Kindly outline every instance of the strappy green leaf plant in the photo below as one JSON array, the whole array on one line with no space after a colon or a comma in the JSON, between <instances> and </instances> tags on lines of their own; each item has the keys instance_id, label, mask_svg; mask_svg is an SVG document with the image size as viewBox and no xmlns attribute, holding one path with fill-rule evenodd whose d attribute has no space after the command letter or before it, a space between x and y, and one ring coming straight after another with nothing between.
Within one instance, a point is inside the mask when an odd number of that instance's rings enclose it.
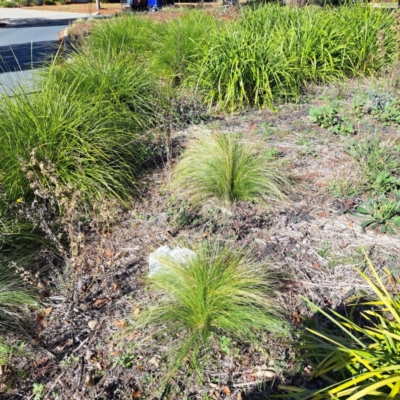
<instances>
[{"instance_id":1,"label":"strappy green leaf plant","mask_svg":"<svg viewBox=\"0 0 400 400\"><path fill-rule=\"evenodd\" d=\"M400 399L400 303L398 290L400 282L389 270L385 270L387 285L379 276L371 262L367 257L367 264L371 277L365 272L357 270L360 275L370 287L376 299L356 305L362 307L366 310L361 312L362 322L355 321L353 311L348 318L333 310L325 310L313 305L317 311L322 314L339 330L335 333L308 329L305 343L298 346L306 352L305 357L318 360L310 379L321 378L327 382L328 386L319 390L307 390L291 387L282 387L290 394L279 396L298 400L341 399L351 400L366 399Z\"/></svg>"}]
</instances>

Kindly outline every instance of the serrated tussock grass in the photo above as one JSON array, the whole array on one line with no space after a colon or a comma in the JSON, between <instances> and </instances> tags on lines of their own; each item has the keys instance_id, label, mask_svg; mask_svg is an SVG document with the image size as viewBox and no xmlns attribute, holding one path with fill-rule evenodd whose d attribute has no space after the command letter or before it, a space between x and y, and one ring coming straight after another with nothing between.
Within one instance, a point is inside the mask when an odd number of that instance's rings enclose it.
<instances>
[{"instance_id":1,"label":"serrated tussock grass","mask_svg":"<svg viewBox=\"0 0 400 400\"><path fill-rule=\"evenodd\" d=\"M249 106L271 106L275 101L299 98L303 86L309 82L331 82L338 79L372 73L391 61L395 50L395 34L392 28L393 22L392 14L366 5L345 6L333 9L320 9L313 7L297 8L281 7L274 4L243 10L241 18L221 26L221 28L210 32L211 38L199 49L202 53L191 66L187 84L200 90L205 101L210 105L217 104L223 109L234 110ZM382 55L382 45L386 50ZM381 32L386 32L383 38Z\"/></svg>"},{"instance_id":2,"label":"serrated tussock grass","mask_svg":"<svg viewBox=\"0 0 400 400\"><path fill-rule=\"evenodd\" d=\"M143 312L137 321L133 321L133 329L149 327L161 341L167 339L172 349L165 355L168 362L168 376L170 379L182 363L187 356L192 367L197 367L200 355L208 348L211 337L227 336L244 344L258 344L262 342L262 335L268 332L282 334L286 331L281 311L273 297L273 287L278 277L267 266L258 264L249 254L231 250L214 242L206 242L194 249L197 256L180 260L168 257L160 257L161 268L149 278L149 287L155 296L153 305Z\"/></svg>"},{"instance_id":3,"label":"serrated tussock grass","mask_svg":"<svg viewBox=\"0 0 400 400\"><path fill-rule=\"evenodd\" d=\"M288 171L278 162L270 159L267 155L262 153L256 144L232 134L217 132L205 132L196 138L191 139L179 162L172 171L172 179L168 186L171 190L197 204L210 200L216 200L229 205L234 202L243 200L271 204L280 203L286 201L286 194L293 182Z\"/></svg>"}]
</instances>

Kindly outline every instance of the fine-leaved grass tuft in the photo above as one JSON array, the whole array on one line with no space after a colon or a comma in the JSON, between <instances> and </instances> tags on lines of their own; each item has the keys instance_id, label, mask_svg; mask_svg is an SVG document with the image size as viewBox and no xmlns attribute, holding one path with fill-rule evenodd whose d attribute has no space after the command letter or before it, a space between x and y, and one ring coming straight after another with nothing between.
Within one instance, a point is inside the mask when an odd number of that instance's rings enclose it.
<instances>
[{"instance_id":1,"label":"fine-leaved grass tuft","mask_svg":"<svg viewBox=\"0 0 400 400\"><path fill-rule=\"evenodd\" d=\"M276 276L266 266L258 264L247 254L232 251L214 242L207 242L195 249L196 256L179 260L169 257L160 257L159 261L162 267L149 278L149 286L155 294L154 305L143 312L133 326L134 330L150 325L159 341L166 339L171 350L166 355L168 363L168 378L170 378L182 364L183 360L189 359L192 367L197 369L200 355L209 348L209 342L212 337L226 336L246 344L258 344L262 342L261 338L266 332L284 333L284 324L280 310L273 298L273 287L276 282Z\"/></svg>"},{"instance_id":2,"label":"fine-leaved grass tuft","mask_svg":"<svg viewBox=\"0 0 400 400\"><path fill-rule=\"evenodd\" d=\"M130 129L132 123L121 113L103 96L90 90L80 90L79 84L69 86L52 75L38 83L38 92L30 93L28 89L23 89L13 97L4 96L0 98L0 137L0 183L8 201L14 203L20 198L27 201L32 200L33 196L43 197L43 193L35 193L31 183L36 180L44 190L55 190L65 187L81 192L83 201L90 203L95 199L114 198L126 200L135 184L135 177L140 170L143 159L143 139L134 135Z\"/></svg>"},{"instance_id":3,"label":"fine-leaved grass tuft","mask_svg":"<svg viewBox=\"0 0 400 400\"><path fill-rule=\"evenodd\" d=\"M234 202L243 200L266 203L284 202L291 181L290 176L281 163L270 159L267 155L260 152L256 145L245 141L234 135L222 133L204 133L198 138L192 139L183 155L181 160L174 169L171 182L169 187L176 192L189 199L194 203L200 203L211 199L221 201L226 204L230 204Z\"/></svg>"},{"instance_id":4,"label":"fine-leaved grass tuft","mask_svg":"<svg viewBox=\"0 0 400 400\"><path fill-rule=\"evenodd\" d=\"M23 318L26 312L27 306L35 307L37 304L36 298L32 292L25 288L22 279L16 275L14 271L4 264L0 264L0 327L2 328L15 327Z\"/></svg>"}]
</instances>

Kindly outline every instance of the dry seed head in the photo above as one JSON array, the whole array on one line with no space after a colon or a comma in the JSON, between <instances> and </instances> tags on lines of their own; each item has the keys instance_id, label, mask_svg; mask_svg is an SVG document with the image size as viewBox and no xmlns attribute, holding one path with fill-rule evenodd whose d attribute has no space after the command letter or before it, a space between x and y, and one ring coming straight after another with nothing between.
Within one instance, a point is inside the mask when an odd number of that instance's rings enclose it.
<instances>
[{"instance_id":1,"label":"dry seed head","mask_svg":"<svg viewBox=\"0 0 400 400\"><path fill-rule=\"evenodd\" d=\"M384 59L386 53L385 42L386 37L385 32L382 28L378 33L377 37L378 53L378 57L382 59Z\"/></svg>"}]
</instances>

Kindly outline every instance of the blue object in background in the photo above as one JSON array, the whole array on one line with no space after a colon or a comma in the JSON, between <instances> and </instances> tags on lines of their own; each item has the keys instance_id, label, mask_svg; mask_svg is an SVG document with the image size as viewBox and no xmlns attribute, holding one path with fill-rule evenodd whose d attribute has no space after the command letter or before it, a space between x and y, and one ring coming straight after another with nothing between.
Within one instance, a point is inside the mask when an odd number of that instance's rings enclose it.
<instances>
[{"instance_id":1,"label":"blue object in background","mask_svg":"<svg viewBox=\"0 0 400 400\"><path fill-rule=\"evenodd\" d=\"M148 7L150 11L157 11L161 9L162 7L162 0L148 0Z\"/></svg>"}]
</instances>

